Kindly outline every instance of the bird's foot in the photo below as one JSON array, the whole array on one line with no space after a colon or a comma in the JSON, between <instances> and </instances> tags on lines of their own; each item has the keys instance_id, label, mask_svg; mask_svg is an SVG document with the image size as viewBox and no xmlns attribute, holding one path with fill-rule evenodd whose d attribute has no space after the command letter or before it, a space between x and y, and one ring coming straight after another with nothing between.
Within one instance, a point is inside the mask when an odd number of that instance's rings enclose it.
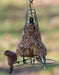
<instances>
[{"instance_id":1,"label":"bird's foot","mask_svg":"<svg viewBox=\"0 0 59 75\"><path fill-rule=\"evenodd\" d=\"M12 73L14 69L12 65L12 67L10 67L9 75L10 74Z\"/></svg>"},{"instance_id":2,"label":"bird's foot","mask_svg":"<svg viewBox=\"0 0 59 75\"><path fill-rule=\"evenodd\" d=\"M9 73L10 74L14 71L12 70L10 70Z\"/></svg>"}]
</instances>

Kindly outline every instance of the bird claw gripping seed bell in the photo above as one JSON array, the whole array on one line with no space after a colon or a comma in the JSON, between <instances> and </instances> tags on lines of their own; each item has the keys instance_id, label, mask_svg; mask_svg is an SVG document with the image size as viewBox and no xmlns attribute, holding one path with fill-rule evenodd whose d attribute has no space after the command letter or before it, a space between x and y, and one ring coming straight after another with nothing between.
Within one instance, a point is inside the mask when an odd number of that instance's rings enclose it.
<instances>
[{"instance_id":1,"label":"bird claw gripping seed bell","mask_svg":"<svg viewBox=\"0 0 59 75\"><path fill-rule=\"evenodd\" d=\"M40 58L42 61L41 57L45 60L44 56L48 55L47 54L47 52L46 48L43 43L41 39L41 35L39 29L37 17L35 9L32 9L31 7L31 3L34 1L32 0L28 0L30 1L29 5L30 7L31 8L27 10L26 13L26 17L24 29L24 33L22 39L22 40L18 46L16 51L17 55L20 55L18 56L23 57L23 63L25 63L25 57L31 57L32 59L32 57L36 58L37 56L37 60L39 61L41 60L38 60L40 56ZM43 68L45 68L45 65L44 66L43 64ZM45 64L46 61L43 63ZM29 18L28 19L28 17L29 17Z\"/></svg>"}]
</instances>

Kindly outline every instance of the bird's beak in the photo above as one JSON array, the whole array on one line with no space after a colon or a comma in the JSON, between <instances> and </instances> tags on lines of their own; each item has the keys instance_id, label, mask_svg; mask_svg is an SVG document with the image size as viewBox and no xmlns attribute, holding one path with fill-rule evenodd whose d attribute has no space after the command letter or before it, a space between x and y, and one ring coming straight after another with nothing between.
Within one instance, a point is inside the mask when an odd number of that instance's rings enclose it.
<instances>
[{"instance_id":1,"label":"bird's beak","mask_svg":"<svg viewBox=\"0 0 59 75\"><path fill-rule=\"evenodd\" d=\"M3 54L6 55L6 53Z\"/></svg>"}]
</instances>

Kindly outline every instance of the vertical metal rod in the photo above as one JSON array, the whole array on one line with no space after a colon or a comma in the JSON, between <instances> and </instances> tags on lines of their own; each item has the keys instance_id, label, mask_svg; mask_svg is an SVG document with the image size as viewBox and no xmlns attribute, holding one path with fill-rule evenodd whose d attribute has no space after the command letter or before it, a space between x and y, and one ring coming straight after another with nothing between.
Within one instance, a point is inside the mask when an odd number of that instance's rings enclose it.
<instances>
[{"instance_id":1,"label":"vertical metal rod","mask_svg":"<svg viewBox=\"0 0 59 75\"><path fill-rule=\"evenodd\" d=\"M24 53L25 49L25 44L26 36L27 24L28 12L27 14L28 10L26 13L26 15L25 26L24 31L23 42L23 63L24 65L26 61L24 56L26 55Z\"/></svg>"},{"instance_id":2,"label":"vertical metal rod","mask_svg":"<svg viewBox=\"0 0 59 75\"><path fill-rule=\"evenodd\" d=\"M32 65L32 58L30 58L30 62Z\"/></svg>"},{"instance_id":3,"label":"vertical metal rod","mask_svg":"<svg viewBox=\"0 0 59 75\"><path fill-rule=\"evenodd\" d=\"M46 69L46 58L44 54L43 56L43 67L42 65L43 69Z\"/></svg>"},{"instance_id":4,"label":"vertical metal rod","mask_svg":"<svg viewBox=\"0 0 59 75\"><path fill-rule=\"evenodd\" d=\"M35 19L35 21L38 25L38 22L36 12L34 8L35 15L34 13Z\"/></svg>"},{"instance_id":5,"label":"vertical metal rod","mask_svg":"<svg viewBox=\"0 0 59 75\"><path fill-rule=\"evenodd\" d=\"M32 12L31 3L29 3L31 14L31 18L32 16Z\"/></svg>"}]
</instances>

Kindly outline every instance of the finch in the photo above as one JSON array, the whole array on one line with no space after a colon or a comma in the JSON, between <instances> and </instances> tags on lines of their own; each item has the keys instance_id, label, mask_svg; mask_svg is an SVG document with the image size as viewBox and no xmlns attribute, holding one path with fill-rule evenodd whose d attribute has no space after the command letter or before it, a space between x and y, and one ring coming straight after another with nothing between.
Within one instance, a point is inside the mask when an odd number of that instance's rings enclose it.
<instances>
[{"instance_id":1,"label":"finch","mask_svg":"<svg viewBox=\"0 0 59 75\"><path fill-rule=\"evenodd\" d=\"M6 55L8 60L8 64L10 68L9 74L13 72L13 64L17 63L15 62L20 63L18 62L17 61L17 57L16 53L9 50L6 50L4 53L4 55Z\"/></svg>"}]
</instances>

